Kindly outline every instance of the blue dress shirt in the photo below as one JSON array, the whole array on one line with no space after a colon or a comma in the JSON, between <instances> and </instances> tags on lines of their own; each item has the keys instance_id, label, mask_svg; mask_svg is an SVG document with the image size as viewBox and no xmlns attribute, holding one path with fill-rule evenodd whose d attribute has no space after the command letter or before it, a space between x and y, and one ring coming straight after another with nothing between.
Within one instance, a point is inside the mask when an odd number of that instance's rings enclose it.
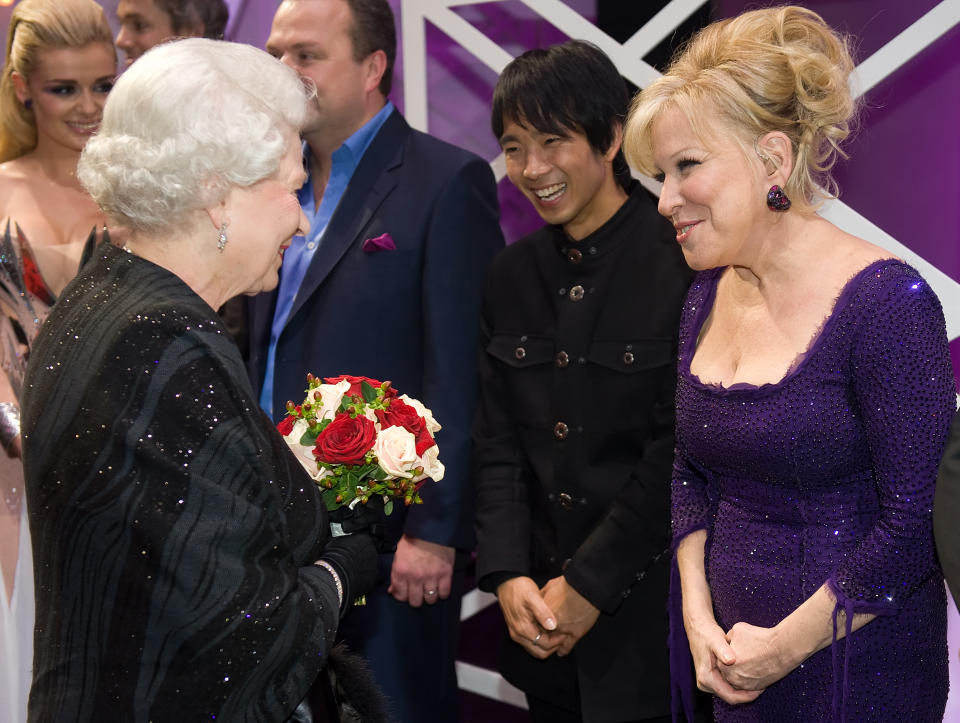
<instances>
[{"instance_id":1,"label":"blue dress shirt","mask_svg":"<svg viewBox=\"0 0 960 723\"><path fill-rule=\"evenodd\" d=\"M394 108L392 102L388 100L383 108L352 135L332 154L330 176L318 207L315 205L313 180L309 172L310 148L304 143L304 162L309 176L298 193L299 202L311 225L309 236L294 236L284 255L276 305L273 320L260 399L260 406L273 418L272 400L273 396L276 347L305 274L341 198L366 150ZM323 374L324 370L303 369L304 376L309 371Z\"/></svg>"}]
</instances>

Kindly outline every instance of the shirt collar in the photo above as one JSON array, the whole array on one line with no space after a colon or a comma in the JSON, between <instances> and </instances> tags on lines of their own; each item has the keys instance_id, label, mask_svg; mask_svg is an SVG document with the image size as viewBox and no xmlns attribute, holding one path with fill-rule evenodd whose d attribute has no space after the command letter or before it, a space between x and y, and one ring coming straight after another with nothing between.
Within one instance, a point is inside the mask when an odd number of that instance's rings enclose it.
<instances>
[{"instance_id":1,"label":"shirt collar","mask_svg":"<svg viewBox=\"0 0 960 723\"><path fill-rule=\"evenodd\" d=\"M627 191L627 198L618 210L603 224L590 234L582 239L575 241L569 237L560 225L553 226L554 231L554 243L557 250L561 255L569 260L571 250L576 249L587 258L596 258L619 247L625 237L622 226L630 223L637 203L637 197L645 192L641 184L633 179Z\"/></svg>"},{"instance_id":2,"label":"shirt collar","mask_svg":"<svg viewBox=\"0 0 960 723\"><path fill-rule=\"evenodd\" d=\"M395 108L394 104L388 99L383 107L362 126L353 133L332 155L331 160L333 164L342 167L344 163L349 165L349 176L356 166L379 131ZM314 211L312 178L309 172L311 153L308 143L303 141L302 148L304 169L307 169L307 179L298 193L299 199L304 210Z\"/></svg>"},{"instance_id":3,"label":"shirt collar","mask_svg":"<svg viewBox=\"0 0 960 723\"><path fill-rule=\"evenodd\" d=\"M362 157L374 138L395 108L394 104L388 99L383 107L362 126L351 135L344 142L332 155L338 158L342 158L344 149L350 153L347 157L356 163ZM308 169L311 151L307 142L303 141L302 147L303 151L304 167Z\"/></svg>"}]
</instances>

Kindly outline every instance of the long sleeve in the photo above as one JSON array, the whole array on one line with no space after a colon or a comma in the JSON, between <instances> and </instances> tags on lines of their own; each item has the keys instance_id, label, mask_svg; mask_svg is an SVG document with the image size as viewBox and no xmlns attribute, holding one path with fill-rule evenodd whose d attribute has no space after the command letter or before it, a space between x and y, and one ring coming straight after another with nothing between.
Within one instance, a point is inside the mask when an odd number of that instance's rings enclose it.
<instances>
[{"instance_id":1,"label":"long sleeve","mask_svg":"<svg viewBox=\"0 0 960 723\"><path fill-rule=\"evenodd\" d=\"M476 489L477 580L485 587L485 577L498 573L513 573L526 575L530 574L531 520L531 502L529 498L529 465L525 463L518 430L508 408L509 394L493 360L486 352L491 333L488 321L482 320L481 325L481 349L479 353L478 370L480 393L474 431L474 449Z\"/></svg>"},{"instance_id":2,"label":"long sleeve","mask_svg":"<svg viewBox=\"0 0 960 723\"><path fill-rule=\"evenodd\" d=\"M82 298L60 300L31 357L25 405L26 461L37 578L37 651L31 720L198 720L274 721L288 717L321 669L338 623L337 593L328 572L312 565L328 533L318 493L253 399L237 351L214 316L190 316L199 300L189 297L181 283L138 260L116 262L121 278L106 289L137 289L136 295L105 293L99 305Z\"/></svg>"},{"instance_id":3,"label":"long sleeve","mask_svg":"<svg viewBox=\"0 0 960 723\"><path fill-rule=\"evenodd\" d=\"M470 471L471 457L470 434L477 392L476 379L477 329L484 277L491 259L503 246L494 178L488 164L477 158L459 167L443 186L427 229L425 263L422 273L423 323L423 401L443 427L437 438L441 457L446 469L443 481L424 490L424 504L409 508L404 528L407 534L433 542L465 549L473 548L473 491Z\"/></svg>"},{"instance_id":4,"label":"long sleeve","mask_svg":"<svg viewBox=\"0 0 960 723\"><path fill-rule=\"evenodd\" d=\"M937 469L953 414L955 393L941 306L926 282L912 273L895 276L888 286L886 298L867 310L852 352L853 389L870 451L880 510L875 525L832 574L828 584L843 606L852 606L853 611L884 615L896 613L915 589L933 574L940 575L935 556L931 514Z\"/></svg>"},{"instance_id":5,"label":"long sleeve","mask_svg":"<svg viewBox=\"0 0 960 723\"><path fill-rule=\"evenodd\" d=\"M659 395L651 410L652 424L640 458L626 483L596 527L578 548L564 574L569 583L603 612L612 613L629 593L632 585L644 578L646 569L668 551L670 543L669 517L670 497L670 473L674 447L674 413L675 369L672 363L659 370L661 382ZM629 556L624 555L625 550L631 551Z\"/></svg>"},{"instance_id":6,"label":"long sleeve","mask_svg":"<svg viewBox=\"0 0 960 723\"><path fill-rule=\"evenodd\" d=\"M686 449L682 426L678 424L671 489L671 521L672 543L674 548L687 535L699 529L709 529L715 510L715 503L710 497L706 475L692 460ZM681 365L689 366L690 359L695 351L697 312L702 313L708 290L714 282L716 271L710 271L699 274L691 287L682 312L679 332L680 360Z\"/></svg>"}]
</instances>

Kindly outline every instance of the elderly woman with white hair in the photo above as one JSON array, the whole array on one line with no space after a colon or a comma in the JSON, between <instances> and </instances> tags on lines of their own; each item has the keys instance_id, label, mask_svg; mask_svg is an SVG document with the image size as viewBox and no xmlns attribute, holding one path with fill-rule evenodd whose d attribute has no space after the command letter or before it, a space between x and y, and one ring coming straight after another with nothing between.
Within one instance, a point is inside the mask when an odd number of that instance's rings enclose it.
<instances>
[{"instance_id":1,"label":"elderly woman with white hair","mask_svg":"<svg viewBox=\"0 0 960 723\"><path fill-rule=\"evenodd\" d=\"M289 239L308 228L295 193L303 179L298 132L306 111L307 92L294 72L254 47L194 38L161 46L148 53L119 80L106 105L101 130L86 146L79 168L80 180L108 216L131 230L123 249L104 244L65 290L36 341L27 373L23 410L24 454L36 570L36 658L29 708L30 721L253 721L326 720L330 689L322 672L343 610L374 582L376 545L366 532L329 540L327 519L318 491L257 404L237 349L213 311L233 295L273 288ZM316 679L323 699L305 719L304 698Z\"/></svg>"}]
</instances>

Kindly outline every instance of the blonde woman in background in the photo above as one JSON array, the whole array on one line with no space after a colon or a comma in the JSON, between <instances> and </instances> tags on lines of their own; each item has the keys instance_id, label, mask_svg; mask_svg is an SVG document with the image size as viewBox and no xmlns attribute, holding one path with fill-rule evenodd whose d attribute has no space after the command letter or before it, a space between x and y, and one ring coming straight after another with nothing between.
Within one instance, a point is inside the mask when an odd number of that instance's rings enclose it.
<instances>
[{"instance_id":1,"label":"blonde woman in background","mask_svg":"<svg viewBox=\"0 0 960 723\"><path fill-rule=\"evenodd\" d=\"M104 216L76 179L77 161L86 142L97 130L106 97L114 82L116 57L109 26L99 5L91 0L21 0L11 15L0 92L0 233L4 233L0 255L0 417L0 486L3 498L0 511L0 721L25 721L31 668L34 610L31 550L20 463L19 399L28 348L54 299L76 273L83 248L94 229L103 228Z\"/></svg>"}]
</instances>

